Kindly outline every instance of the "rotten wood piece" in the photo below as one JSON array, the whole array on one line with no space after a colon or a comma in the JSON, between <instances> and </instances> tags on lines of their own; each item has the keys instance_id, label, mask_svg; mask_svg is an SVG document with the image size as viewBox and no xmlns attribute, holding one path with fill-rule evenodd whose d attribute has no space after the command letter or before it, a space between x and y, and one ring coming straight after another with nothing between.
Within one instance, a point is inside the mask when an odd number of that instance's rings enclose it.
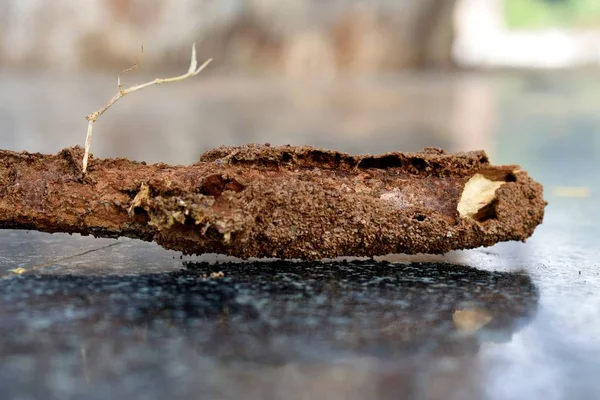
<instances>
[{"instance_id":1,"label":"rotten wood piece","mask_svg":"<svg viewBox=\"0 0 600 400\"><path fill-rule=\"evenodd\" d=\"M157 242L161 246L188 254L219 253L245 258L262 257L317 259L341 256L373 256L394 253L443 253L451 250L489 246L502 241L525 240L543 220L545 204L541 186L516 166L491 166L484 152L448 154L441 150L428 148L419 153L394 153L358 156L308 147L248 145L239 147L221 147L204 153L198 163L189 166L153 165L122 159L91 159L86 175L81 170L82 148L67 148L56 155L48 155L0 151L0 228L76 233L101 237L128 237Z\"/></svg>"}]
</instances>

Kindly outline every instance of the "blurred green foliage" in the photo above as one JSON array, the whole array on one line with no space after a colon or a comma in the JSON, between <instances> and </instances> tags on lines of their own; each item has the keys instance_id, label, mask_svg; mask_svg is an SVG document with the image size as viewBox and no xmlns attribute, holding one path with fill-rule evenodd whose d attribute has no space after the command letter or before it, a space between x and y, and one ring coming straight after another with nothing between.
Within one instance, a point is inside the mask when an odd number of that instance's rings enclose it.
<instances>
[{"instance_id":1,"label":"blurred green foliage","mask_svg":"<svg viewBox=\"0 0 600 400\"><path fill-rule=\"evenodd\" d=\"M504 0L504 6L505 18L509 28L537 28L560 27L585 28L595 28L600 27L600 0Z\"/></svg>"}]
</instances>

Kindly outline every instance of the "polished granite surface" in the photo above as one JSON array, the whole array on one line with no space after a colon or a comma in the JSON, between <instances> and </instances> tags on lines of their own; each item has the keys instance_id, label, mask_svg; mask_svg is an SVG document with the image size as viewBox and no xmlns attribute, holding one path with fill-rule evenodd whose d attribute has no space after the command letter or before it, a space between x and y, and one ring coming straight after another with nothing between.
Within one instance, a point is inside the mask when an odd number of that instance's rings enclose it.
<instances>
[{"instance_id":1,"label":"polished granite surface","mask_svg":"<svg viewBox=\"0 0 600 400\"><path fill-rule=\"evenodd\" d=\"M124 156L151 161L190 163L205 149L222 144L254 142L309 144L353 152L412 151L431 144L454 150L486 148L495 164L519 164L544 185L548 206L545 220L527 243L502 243L490 248L455 252L442 256L388 256L371 260L338 260L319 263L284 262L275 260L244 262L221 256L184 257L149 243L0 229L0 389L5 399L235 399L338 399L594 399L600 397L600 243L598 211L600 164L600 81L594 75L567 73L555 75L427 75L392 77L337 83L291 83L215 78L123 100L122 109L111 110L99 123L94 145L99 156ZM0 74L0 142L5 149L52 152L81 141L86 127L82 118L113 94L105 88L111 77L77 78ZM53 98L58 89L69 95L59 102ZM10 271L24 267L22 276Z\"/></svg>"}]
</instances>

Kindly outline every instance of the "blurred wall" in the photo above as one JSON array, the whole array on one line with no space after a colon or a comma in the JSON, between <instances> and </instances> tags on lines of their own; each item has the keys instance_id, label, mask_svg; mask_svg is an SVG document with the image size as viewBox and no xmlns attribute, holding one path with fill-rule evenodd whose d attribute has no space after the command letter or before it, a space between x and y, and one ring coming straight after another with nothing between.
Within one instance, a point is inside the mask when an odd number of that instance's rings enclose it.
<instances>
[{"instance_id":1,"label":"blurred wall","mask_svg":"<svg viewBox=\"0 0 600 400\"><path fill-rule=\"evenodd\" d=\"M200 58L215 57L221 69L239 70L291 74L309 74L330 75L348 71L373 72L429 67L446 67L452 64L453 16L454 0L145 0L3 0L0 4L0 63L5 66L68 70L96 68L123 68L134 60L141 42L145 44L144 64L156 67L180 67L187 62L191 42L197 41Z\"/></svg>"}]
</instances>

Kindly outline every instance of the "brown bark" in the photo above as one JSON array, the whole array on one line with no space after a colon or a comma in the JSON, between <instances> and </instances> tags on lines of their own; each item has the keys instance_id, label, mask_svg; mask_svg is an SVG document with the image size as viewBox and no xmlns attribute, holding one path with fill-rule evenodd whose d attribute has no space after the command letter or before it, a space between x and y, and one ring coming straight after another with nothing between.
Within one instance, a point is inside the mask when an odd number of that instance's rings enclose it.
<instances>
[{"instance_id":1,"label":"brown bark","mask_svg":"<svg viewBox=\"0 0 600 400\"><path fill-rule=\"evenodd\" d=\"M443 253L450 250L488 246L500 241L525 240L542 221L545 207L541 187L516 166L492 167L483 152L448 154L436 149L427 149L421 153L391 153L375 156L356 156L306 147L249 145L241 147L223 147L204 153L199 162L191 166L149 165L124 159L91 159L87 175L81 175L82 148L68 148L55 155L46 155L0 151L0 228L31 229L47 232L65 232L104 237L124 236L157 242L161 246L188 254L219 253L242 257L269 257L315 259L343 256L372 256L393 253ZM475 175L497 183L493 198L483 201L477 211L467 216L457 210L465 186Z\"/></svg>"}]
</instances>

